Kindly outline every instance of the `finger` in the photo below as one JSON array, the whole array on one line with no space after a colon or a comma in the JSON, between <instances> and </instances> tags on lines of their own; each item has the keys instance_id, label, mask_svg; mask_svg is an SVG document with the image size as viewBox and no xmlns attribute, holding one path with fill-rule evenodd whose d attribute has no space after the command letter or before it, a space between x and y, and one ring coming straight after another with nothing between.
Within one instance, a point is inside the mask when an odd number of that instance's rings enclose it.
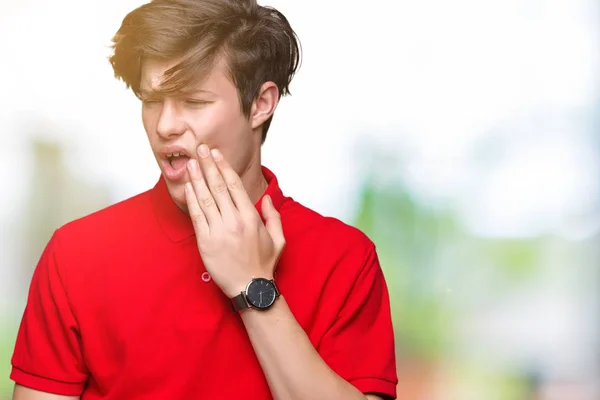
<instances>
[{"instance_id":1,"label":"finger","mask_svg":"<svg viewBox=\"0 0 600 400\"><path fill-rule=\"evenodd\" d=\"M226 219L234 215L235 210L235 206L230 196L227 185L221 174L215 162L207 145L203 144L198 148L199 162L209 190L217 205L222 216Z\"/></svg>"},{"instance_id":2,"label":"finger","mask_svg":"<svg viewBox=\"0 0 600 400\"><path fill-rule=\"evenodd\" d=\"M203 211L200 207L193 188L192 184L188 182L185 185L185 191L186 201L188 208L188 212L192 221L194 225L195 230L199 236L207 236L209 232L209 226Z\"/></svg>"},{"instance_id":3,"label":"finger","mask_svg":"<svg viewBox=\"0 0 600 400\"><path fill-rule=\"evenodd\" d=\"M276 248L281 251L284 247L286 242L284 237L280 213L276 209L274 205L270 196L266 194L263 198L261 206L263 218L265 219L265 226L268 232L271 237Z\"/></svg>"},{"instance_id":4,"label":"finger","mask_svg":"<svg viewBox=\"0 0 600 400\"><path fill-rule=\"evenodd\" d=\"M256 213L256 208L249 197L241 179L235 171L230 165L219 150L213 149L211 152L218 168L227 186L230 196L240 213L247 213L251 212Z\"/></svg>"},{"instance_id":5,"label":"finger","mask_svg":"<svg viewBox=\"0 0 600 400\"><path fill-rule=\"evenodd\" d=\"M204 214L209 226L222 223L221 215L215 201L212 196L210 191L206 185L199 167L198 162L194 159L190 159L188 163L188 170L191 180L196 202Z\"/></svg>"}]
</instances>

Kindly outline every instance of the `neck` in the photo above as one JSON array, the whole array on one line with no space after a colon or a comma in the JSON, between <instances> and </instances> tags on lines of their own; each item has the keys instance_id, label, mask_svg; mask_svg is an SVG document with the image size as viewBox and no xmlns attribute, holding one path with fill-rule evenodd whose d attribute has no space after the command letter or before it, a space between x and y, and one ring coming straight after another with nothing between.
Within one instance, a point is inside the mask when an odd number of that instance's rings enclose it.
<instances>
[{"instance_id":1,"label":"neck","mask_svg":"<svg viewBox=\"0 0 600 400\"><path fill-rule=\"evenodd\" d=\"M260 157L251 162L244 171L241 172L240 177L248 195L253 204L257 203L268 187L268 183L265 178L262 172Z\"/></svg>"}]
</instances>

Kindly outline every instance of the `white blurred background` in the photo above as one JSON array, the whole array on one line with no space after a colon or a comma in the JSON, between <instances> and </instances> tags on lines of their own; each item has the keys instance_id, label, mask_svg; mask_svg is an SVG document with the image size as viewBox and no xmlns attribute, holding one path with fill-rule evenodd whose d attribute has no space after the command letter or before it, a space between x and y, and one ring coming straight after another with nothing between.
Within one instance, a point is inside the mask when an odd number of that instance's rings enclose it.
<instances>
[{"instance_id":1,"label":"white blurred background","mask_svg":"<svg viewBox=\"0 0 600 400\"><path fill-rule=\"evenodd\" d=\"M264 148L264 164L276 173L286 194L321 213L337 217L366 231L378 245L392 296L397 333L401 399L600 399L600 3L593 0L444 0L294 1L275 0L268 2L286 15L303 44L303 64L291 87L292 97L282 99ZM17 2L2 0L0 15L0 191L0 399L9 397L12 384L8 379L12 347L32 271L52 231L64 223L153 187L159 174L142 127L139 101L114 77L108 58L110 41L126 14L144 2L129 0L24 0Z\"/></svg>"}]
</instances>

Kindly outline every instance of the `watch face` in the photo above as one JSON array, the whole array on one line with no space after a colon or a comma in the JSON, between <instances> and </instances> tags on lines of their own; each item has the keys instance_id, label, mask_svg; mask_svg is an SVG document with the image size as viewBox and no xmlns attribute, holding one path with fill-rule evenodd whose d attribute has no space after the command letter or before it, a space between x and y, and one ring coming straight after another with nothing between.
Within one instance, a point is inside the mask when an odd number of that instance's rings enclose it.
<instances>
[{"instance_id":1,"label":"watch face","mask_svg":"<svg viewBox=\"0 0 600 400\"><path fill-rule=\"evenodd\" d=\"M273 283L265 278L259 278L252 281L248 286L246 296L249 304L254 307L260 309L265 309L270 307L275 302L276 296L276 289Z\"/></svg>"}]
</instances>

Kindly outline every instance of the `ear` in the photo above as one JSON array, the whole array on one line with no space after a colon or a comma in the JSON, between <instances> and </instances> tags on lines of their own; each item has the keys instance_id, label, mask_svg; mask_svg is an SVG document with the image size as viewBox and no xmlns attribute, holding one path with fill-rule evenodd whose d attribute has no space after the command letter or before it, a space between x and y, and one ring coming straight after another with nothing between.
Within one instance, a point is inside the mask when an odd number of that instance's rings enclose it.
<instances>
[{"instance_id":1,"label":"ear","mask_svg":"<svg viewBox=\"0 0 600 400\"><path fill-rule=\"evenodd\" d=\"M250 115L250 120L252 129L258 128L272 116L278 104L279 98L279 91L275 83L270 81L264 83L261 87L258 95L253 102Z\"/></svg>"}]
</instances>

